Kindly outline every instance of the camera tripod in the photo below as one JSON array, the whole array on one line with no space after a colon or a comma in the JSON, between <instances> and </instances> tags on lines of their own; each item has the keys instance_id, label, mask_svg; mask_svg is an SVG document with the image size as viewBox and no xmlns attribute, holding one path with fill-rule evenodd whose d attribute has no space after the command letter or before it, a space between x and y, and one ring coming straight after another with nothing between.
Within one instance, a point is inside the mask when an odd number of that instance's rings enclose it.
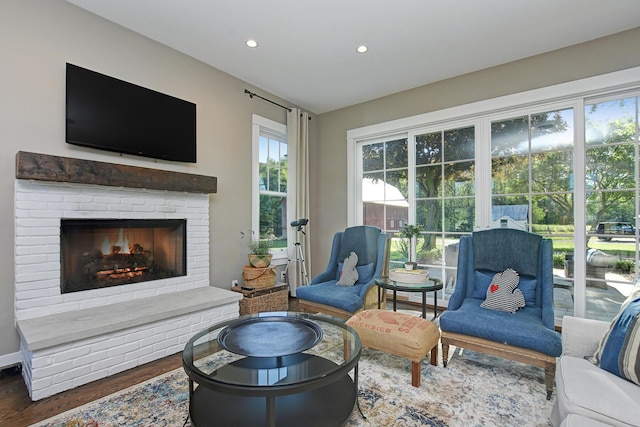
<instances>
[{"instance_id":1,"label":"camera tripod","mask_svg":"<svg viewBox=\"0 0 640 427\"><path fill-rule=\"evenodd\" d=\"M304 257L301 244L299 240L294 244L294 247L288 257L287 265L284 270L284 275L287 276L288 270L290 265L292 261L295 261L297 266L296 271L296 285L297 283L297 278L300 277L300 273L302 273L302 285L306 287L309 283L309 281L306 269ZM301 225L298 225L297 231L305 234L303 230Z\"/></svg>"}]
</instances>

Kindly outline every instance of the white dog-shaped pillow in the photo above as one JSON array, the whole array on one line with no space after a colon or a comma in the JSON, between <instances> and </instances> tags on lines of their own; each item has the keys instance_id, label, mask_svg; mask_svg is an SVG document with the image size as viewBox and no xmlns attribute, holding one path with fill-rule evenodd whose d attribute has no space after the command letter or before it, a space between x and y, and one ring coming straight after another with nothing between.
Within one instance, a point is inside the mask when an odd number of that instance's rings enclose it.
<instances>
[{"instance_id":1,"label":"white dog-shaped pillow","mask_svg":"<svg viewBox=\"0 0 640 427\"><path fill-rule=\"evenodd\" d=\"M342 271L340 275L340 279L338 280L337 285L344 286L353 286L357 281L359 277L356 265L358 261L358 257L355 252L351 252L349 256L344 260Z\"/></svg>"}]
</instances>

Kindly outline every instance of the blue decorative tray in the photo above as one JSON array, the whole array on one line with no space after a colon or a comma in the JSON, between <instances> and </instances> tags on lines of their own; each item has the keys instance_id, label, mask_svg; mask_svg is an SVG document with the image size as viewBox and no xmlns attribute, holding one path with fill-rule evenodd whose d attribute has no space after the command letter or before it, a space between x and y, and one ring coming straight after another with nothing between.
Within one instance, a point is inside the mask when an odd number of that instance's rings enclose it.
<instances>
[{"instance_id":1,"label":"blue decorative tray","mask_svg":"<svg viewBox=\"0 0 640 427\"><path fill-rule=\"evenodd\" d=\"M217 340L222 348L236 354L254 357L274 357L290 355L302 352L314 346L322 339L323 335L321 328L311 320L282 316L272 316L268 317L258 317L241 320L228 326L219 333Z\"/></svg>"}]
</instances>

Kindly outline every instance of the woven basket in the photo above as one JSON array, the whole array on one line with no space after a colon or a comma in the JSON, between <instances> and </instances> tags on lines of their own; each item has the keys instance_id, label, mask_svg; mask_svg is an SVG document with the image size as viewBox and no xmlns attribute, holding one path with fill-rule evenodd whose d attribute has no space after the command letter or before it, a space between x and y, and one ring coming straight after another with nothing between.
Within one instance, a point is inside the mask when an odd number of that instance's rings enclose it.
<instances>
[{"instance_id":1,"label":"woven basket","mask_svg":"<svg viewBox=\"0 0 640 427\"><path fill-rule=\"evenodd\" d=\"M248 258L250 266L258 268L262 268L269 267L270 264L272 259L272 254L259 255L253 254L248 254Z\"/></svg>"},{"instance_id":2,"label":"woven basket","mask_svg":"<svg viewBox=\"0 0 640 427\"><path fill-rule=\"evenodd\" d=\"M270 287L275 284L275 278L276 274L275 267L257 268L249 266L244 266L242 275L245 286L251 287L255 289L262 289Z\"/></svg>"},{"instance_id":3,"label":"woven basket","mask_svg":"<svg viewBox=\"0 0 640 427\"><path fill-rule=\"evenodd\" d=\"M286 289L277 290L263 295L251 297L246 297L239 301L239 309L240 315L260 313L260 312L277 311L288 311L288 290Z\"/></svg>"}]
</instances>

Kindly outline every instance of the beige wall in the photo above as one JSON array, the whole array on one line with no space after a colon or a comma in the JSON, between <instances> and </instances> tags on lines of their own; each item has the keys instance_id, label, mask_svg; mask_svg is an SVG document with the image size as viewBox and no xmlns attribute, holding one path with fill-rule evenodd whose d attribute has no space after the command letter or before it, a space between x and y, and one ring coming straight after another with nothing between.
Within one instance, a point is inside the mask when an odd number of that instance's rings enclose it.
<instances>
[{"instance_id":1,"label":"beige wall","mask_svg":"<svg viewBox=\"0 0 640 427\"><path fill-rule=\"evenodd\" d=\"M285 122L284 110L243 94L244 87L262 92L226 74L75 7L62 0L1 0L0 6L0 143L3 150L0 161L0 235L4 244L0 246L0 267L6 279L0 283L0 360L18 350L18 341L13 322L13 187L15 179L15 153L19 150L218 176L218 193L211 196L211 279L214 285L227 287L231 279L239 278L247 248L239 238L239 231L248 229L250 222L250 191L251 115L257 114L279 122ZM310 124L311 213L310 232L312 248L312 276L322 270L327 262L332 233L346 227L346 130L534 88L640 65L640 28L596 41L422 87L315 117ZM67 61L194 102L198 109L198 164L185 165L95 151L65 144L64 135L64 65ZM267 94L271 98L283 104L290 103Z\"/></svg>"},{"instance_id":2,"label":"beige wall","mask_svg":"<svg viewBox=\"0 0 640 427\"><path fill-rule=\"evenodd\" d=\"M439 82L320 115L318 119L317 139L319 143L310 147L311 165L311 195L313 228L312 249L312 268L316 274L327 264L331 241L326 237L345 227L347 223L346 154L346 134L347 130L488 99L638 66L640 65L640 27L632 30L597 40Z\"/></svg>"},{"instance_id":3,"label":"beige wall","mask_svg":"<svg viewBox=\"0 0 640 427\"><path fill-rule=\"evenodd\" d=\"M210 246L210 277L214 285L228 288L232 279L239 279L246 260L246 244L240 238L240 231L250 228L251 160L251 120L254 113L282 123L287 119L284 110L255 98L251 99L243 93L244 87L265 95L280 103L289 104L224 73L82 10L62 0L1 0L0 5L0 142L2 149L0 160L0 265L4 280L0 280L0 362L19 349L13 316L13 269L15 153L19 150L217 176L219 193L210 196L211 221ZM197 103L198 164L193 165L139 158L77 147L65 143L64 112L65 65L66 61Z\"/></svg>"}]
</instances>

